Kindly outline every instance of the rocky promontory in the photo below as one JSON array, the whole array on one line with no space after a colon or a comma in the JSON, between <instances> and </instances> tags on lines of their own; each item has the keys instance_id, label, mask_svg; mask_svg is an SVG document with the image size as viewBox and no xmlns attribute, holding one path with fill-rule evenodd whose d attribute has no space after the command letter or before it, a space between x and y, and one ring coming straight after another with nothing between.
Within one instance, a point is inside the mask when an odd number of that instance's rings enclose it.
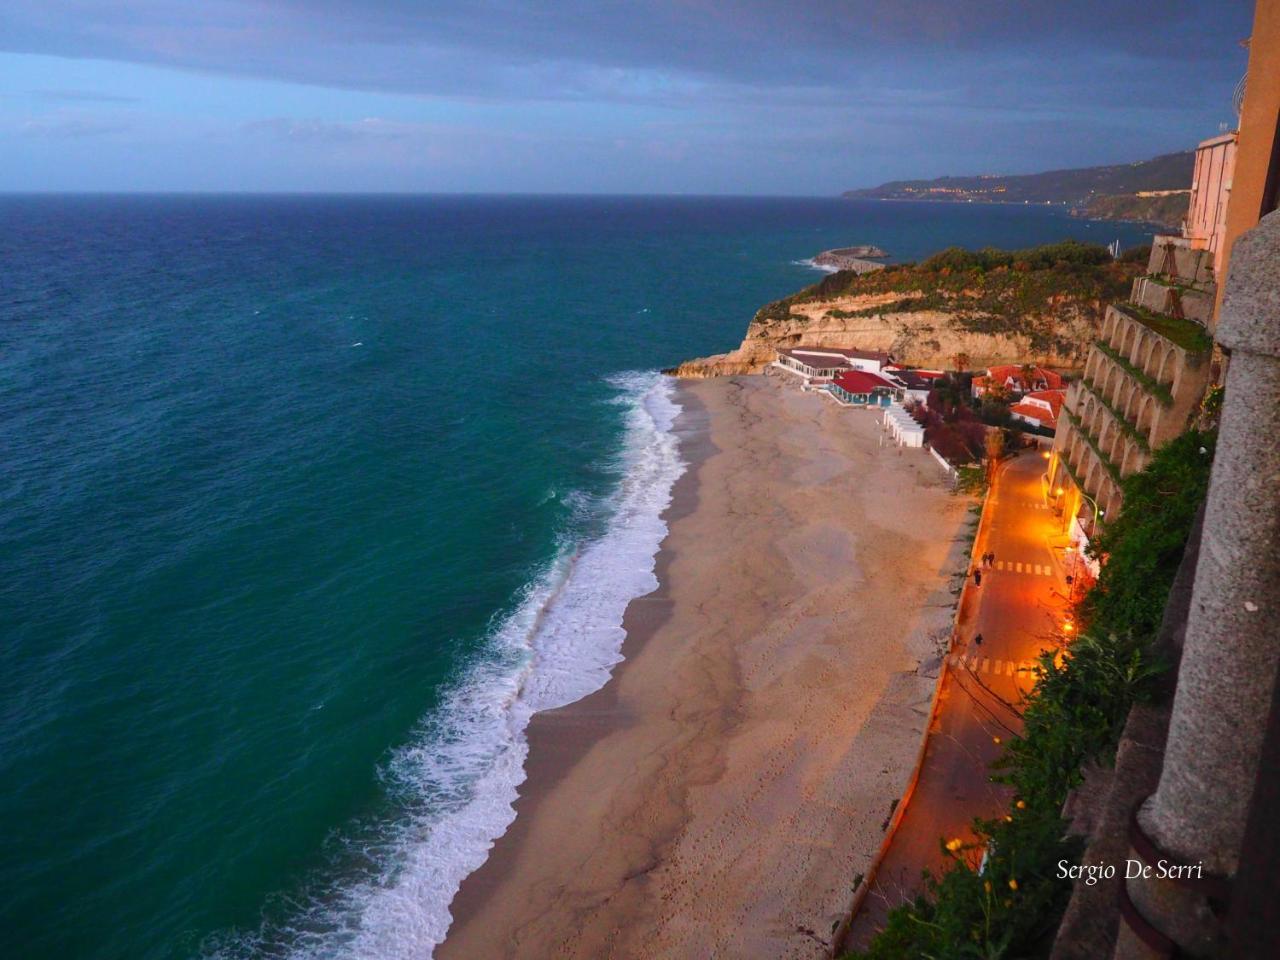
<instances>
[{"instance_id":1,"label":"rocky promontory","mask_svg":"<svg viewBox=\"0 0 1280 960\"><path fill-rule=\"evenodd\" d=\"M849 270L859 274L871 272L883 269L885 265L874 261L889 256L886 252L873 245L861 245L827 250L812 258L812 263L817 267L836 271Z\"/></svg>"},{"instance_id":2,"label":"rocky promontory","mask_svg":"<svg viewBox=\"0 0 1280 960\"><path fill-rule=\"evenodd\" d=\"M948 249L919 264L894 264L872 274L842 270L795 294L762 307L753 318L739 347L727 353L687 361L665 372L689 378L757 373L775 359L779 348L806 345L884 350L908 364L930 367L954 367L960 355L972 370L1002 363L1034 362L1061 369L1079 369L1098 331L1108 302L1123 298L1141 267L1139 261L1114 261L1103 246L1067 242L1019 251Z\"/></svg>"}]
</instances>

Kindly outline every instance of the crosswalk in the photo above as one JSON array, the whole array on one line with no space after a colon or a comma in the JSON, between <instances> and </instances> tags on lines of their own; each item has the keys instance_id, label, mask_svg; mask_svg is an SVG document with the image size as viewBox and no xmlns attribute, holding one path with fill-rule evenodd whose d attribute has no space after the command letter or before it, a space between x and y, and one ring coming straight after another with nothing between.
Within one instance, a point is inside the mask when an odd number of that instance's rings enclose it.
<instances>
[{"instance_id":1,"label":"crosswalk","mask_svg":"<svg viewBox=\"0 0 1280 960\"><path fill-rule=\"evenodd\" d=\"M1028 562L997 560L994 567L995 571L1000 571L1039 576L1053 576L1053 569L1047 564L1037 564Z\"/></svg>"},{"instance_id":2,"label":"crosswalk","mask_svg":"<svg viewBox=\"0 0 1280 960\"><path fill-rule=\"evenodd\" d=\"M955 653L948 656L948 662L954 667L978 673L1008 676L1028 675L1037 670L1039 666L1035 660L1026 660L1016 661L985 657L978 654L965 654Z\"/></svg>"}]
</instances>

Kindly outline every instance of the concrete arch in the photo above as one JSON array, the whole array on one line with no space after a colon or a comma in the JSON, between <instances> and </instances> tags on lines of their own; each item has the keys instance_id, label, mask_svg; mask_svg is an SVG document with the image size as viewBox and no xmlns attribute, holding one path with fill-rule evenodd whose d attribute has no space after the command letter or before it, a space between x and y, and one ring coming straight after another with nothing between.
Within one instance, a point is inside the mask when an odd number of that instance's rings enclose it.
<instances>
[{"instance_id":1,"label":"concrete arch","mask_svg":"<svg viewBox=\"0 0 1280 960\"><path fill-rule=\"evenodd\" d=\"M1172 348L1162 342L1157 349L1153 351L1148 363L1142 368L1147 375L1163 383L1162 373L1168 361Z\"/></svg>"},{"instance_id":2,"label":"concrete arch","mask_svg":"<svg viewBox=\"0 0 1280 960\"><path fill-rule=\"evenodd\" d=\"M1155 421L1156 403L1153 397L1147 396L1139 408L1135 422L1138 430L1150 441Z\"/></svg>"},{"instance_id":3,"label":"concrete arch","mask_svg":"<svg viewBox=\"0 0 1280 960\"><path fill-rule=\"evenodd\" d=\"M1096 432L1096 425L1097 416L1100 405L1094 396L1089 393L1080 409L1080 419L1086 430L1090 432Z\"/></svg>"},{"instance_id":4,"label":"concrete arch","mask_svg":"<svg viewBox=\"0 0 1280 960\"><path fill-rule=\"evenodd\" d=\"M1105 451L1110 441L1111 431L1111 425L1108 421L1104 421L1099 424L1097 429L1091 431L1091 435L1095 438L1095 442L1098 448Z\"/></svg>"},{"instance_id":5,"label":"concrete arch","mask_svg":"<svg viewBox=\"0 0 1280 960\"><path fill-rule=\"evenodd\" d=\"M1138 338L1137 325L1131 321L1127 321L1122 329L1122 336L1120 352L1126 358L1133 362L1133 352Z\"/></svg>"},{"instance_id":6,"label":"concrete arch","mask_svg":"<svg viewBox=\"0 0 1280 960\"><path fill-rule=\"evenodd\" d=\"M1099 368L1103 354L1100 351L1094 350L1089 353L1087 357L1084 372L1084 378L1096 384L1097 382Z\"/></svg>"},{"instance_id":7,"label":"concrete arch","mask_svg":"<svg viewBox=\"0 0 1280 960\"><path fill-rule=\"evenodd\" d=\"M1154 335L1144 333L1139 336L1138 359L1134 362L1137 367L1145 372L1148 368L1148 365L1153 353L1159 346L1159 338Z\"/></svg>"},{"instance_id":8,"label":"concrete arch","mask_svg":"<svg viewBox=\"0 0 1280 960\"><path fill-rule=\"evenodd\" d=\"M1102 389L1102 397L1108 403L1115 404L1116 398L1124 387L1125 379L1124 371L1113 363L1107 370L1107 380L1106 387Z\"/></svg>"},{"instance_id":9,"label":"concrete arch","mask_svg":"<svg viewBox=\"0 0 1280 960\"><path fill-rule=\"evenodd\" d=\"M1138 392L1138 387L1130 378L1125 377L1112 404L1118 411L1125 411L1132 400L1133 396Z\"/></svg>"},{"instance_id":10,"label":"concrete arch","mask_svg":"<svg viewBox=\"0 0 1280 960\"><path fill-rule=\"evenodd\" d=\"M1108 446L1102 448L1107 453L1107 458L1112 464L1117 465L1123 461L1125 452L1125 446L1129 442L1127 436L1117 427L1112 429Z\"/></svg>"},{"instance_id":11,"label":"concrete arch","mask_svg":"<svg viewBox=\"0 0 1280 960\"><path fill-rule=\"evenodd\" d=\"M1086 467L1083 475L1085 492L1092 496L1096 496L1097 485L1096 479L1099 468L1096 457L1091 457Z\"/></svg>"},{"instance_id":12,"label":"concrete arch","mask_svg":"<svg viewBox=\"0 0 1280 960\"><path fill-rule=\"evenodd\" d=\"M1130 444L1129 448L1126 450L1121 469L1122 476L1128 476L1141 470L1143 465L1141 462L1142 457L1141 452L1136 444Z\"/></svg>"},{"instance_id":13,"label":"concrete arch","mask_svg":"<svg viewBox=\"0 0 1280 960\"><path fill-rule=\"evenodd\" d=\"M1113 308L1109 311L1112 318L1112 326L1108 341L1114 349L1119 350L1121 349L1124 332L1124 315L1118 310Z\"/></svg>"},{"instance_id":14,"label":"concrete arch","mask_svg":"<svg viewBox=\"0 0 1280 960\"><path fill-rule=\"evenodd\" d=\"M1121 495L1118 486L1112 483L1104 495L1099 497L1098 501L1100 506L1107 516L1113 518L1118 514L1120 505Z\"/></svg>"},{"instance_id":15,"label":"concrete arch","mask_svg":"<svg viewBox=\"0 0 1280 960\"><path fill-rule=\"evenodd\" d=\"M1175 348L1169 346L1166 350L1156 373L1152 374L1157 381L1166 385L1172 385L1176 378L1178 356Z\"/></svg>"},{"instance_id":16,"label":"concrete arch","mask_svg":"<svg viewBox=\"0 0 1280 960\"><path fill-rule=\"evenodd\" d=\"M1131 423L1135 423L1137 418L1137 412L1148 396L1144 391L1135 387L1131 392L1123 411L1126 420Z\"/></svg>"}]
</instances>

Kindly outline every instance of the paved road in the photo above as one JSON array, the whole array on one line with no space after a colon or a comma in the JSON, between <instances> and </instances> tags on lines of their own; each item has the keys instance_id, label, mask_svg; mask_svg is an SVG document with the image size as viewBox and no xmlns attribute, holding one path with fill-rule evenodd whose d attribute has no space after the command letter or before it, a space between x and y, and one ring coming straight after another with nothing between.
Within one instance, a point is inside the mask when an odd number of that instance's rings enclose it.
<instances>
[{"instance_id":1,"label":"paved road","mask_svg":"<svg viewBox=\"0 0 1280 960\"><path fill-rule=\"evenodd\" d=\"M1061 521L1046 507L1040 481L1046 462L1031 450L1002 465L992 489L986 519L975 546L976 555L995 552L995 568L984 570L980 586L974 588L972 576L958 619L958 635L917 787L871 890L850 930L849 946L864 946L883 924L889 909L919 893L922 870L944 866L943 838L971 840L973 818L999 816L1008 806L1008 787L991 783L989 766L1002 750L1000 743L1021 727L1012 708L1032 685L1034 660L1043 649L1056 647L1055 635L1064 619L1066 600L1060 549L1055 552L1053 543L1062 544Z\"/></svg>"}]
</instances>

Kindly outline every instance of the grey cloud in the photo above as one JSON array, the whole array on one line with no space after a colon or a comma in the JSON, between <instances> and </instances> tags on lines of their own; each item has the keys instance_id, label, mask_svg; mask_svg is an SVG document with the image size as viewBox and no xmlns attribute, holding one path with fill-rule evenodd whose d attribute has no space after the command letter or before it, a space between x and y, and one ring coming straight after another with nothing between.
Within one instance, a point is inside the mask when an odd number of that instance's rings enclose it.
<instances>
[{"instance_id":1,"label":"grey cloud","mask_svg":"<svg viewBox=\"0 0 1280 960\"><path fill-rule=\"evenodd\" d=\"M869 70L901 71L909 61L921 75L979 65L1016 51L1037 55L1044 63L1110 55L1174 69L1238 59L1235 43L1248 28L1250 0L1221 0L1207 18L1203 2L1167 0L1155 11L1148 0L968 0L814 0L801 4L771 0L661 0L644 4L614 0L437 0L206 0L198 5L174 0L81 0L72 6L20 4L0 13L0 46L11 50L102 57L334 85L421 93L512 98L534 97L660 99L670 85L706 83L765 90L807 86L846 87Z\"/></svg>"}]
</instances>

